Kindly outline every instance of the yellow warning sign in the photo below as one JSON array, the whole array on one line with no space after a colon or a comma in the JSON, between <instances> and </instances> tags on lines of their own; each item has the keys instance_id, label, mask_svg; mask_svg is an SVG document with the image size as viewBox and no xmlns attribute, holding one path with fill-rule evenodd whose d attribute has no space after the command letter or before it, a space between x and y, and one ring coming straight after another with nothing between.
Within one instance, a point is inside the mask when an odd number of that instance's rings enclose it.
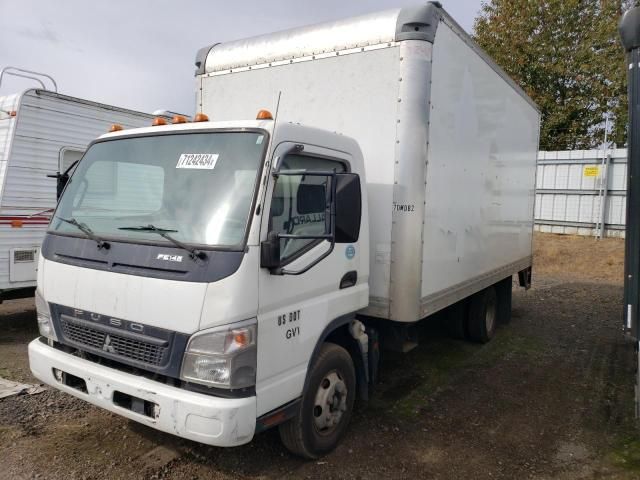
<instances>
[{"instance_id":1,"label":"yellow warning sign","mask_svg":"<svg viewBox=\"0 0 640 480\"><path fill-rule=\"evenodd\" d=\"M598 166L585 166L583 170L583 176L586 177L598 177L600 174L600 167Z\"/></svg>"}]
</instances>

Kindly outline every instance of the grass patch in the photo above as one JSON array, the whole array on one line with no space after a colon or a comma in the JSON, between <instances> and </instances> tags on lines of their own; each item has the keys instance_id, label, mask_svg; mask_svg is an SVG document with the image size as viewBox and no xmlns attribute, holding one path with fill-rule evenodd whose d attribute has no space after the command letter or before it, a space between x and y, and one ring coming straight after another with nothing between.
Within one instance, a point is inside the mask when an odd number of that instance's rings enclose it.
<instances>
[{"instance_id":1,"label":"grass patch","mask_svg":"<svg viewBox=\"0 0 640 480\"><path fill-rule=\"evenodd\" d=\"M486 345L481 345L440 336L424 339L418 348L406 354L394 353L385 353L381 367L381 383L371 399L369 407L377 410L389 412L408 418L414 417L429 408L430 399L436 394L451 383L455 376L469 368L487 368L504 359L514 357L534 357L544 352L543 345L538 339L516 335L509 327L501 328L494 339Z\"/></svg>"},{"instance_id":2,"label":"grass patch","mask_svg":"<svg viewBox=\"0 0 640 480\"><path fill-rule=\"evenodd\" d=\"M536 337L517 335L512 329L506 328L498 331L497 336L478 353L477 358L474 363L485 366L490 365L503 358L510 358L516 356L530 356L534 357L540 355L544 352L544 347L542 341Z\"/></svg>"},{"instance_id":3,"label":"grass patch","mask_svg":"<svg viewBox=\"0 0 640 480\"><path fill-rule=\"evenodd\" d=\"M640 473L640 434L636 432L625 435L619 440L614 447L613 451L608 454L607 458L612 464L625 470L637 473Z\"/></svg>"}]
</instances>

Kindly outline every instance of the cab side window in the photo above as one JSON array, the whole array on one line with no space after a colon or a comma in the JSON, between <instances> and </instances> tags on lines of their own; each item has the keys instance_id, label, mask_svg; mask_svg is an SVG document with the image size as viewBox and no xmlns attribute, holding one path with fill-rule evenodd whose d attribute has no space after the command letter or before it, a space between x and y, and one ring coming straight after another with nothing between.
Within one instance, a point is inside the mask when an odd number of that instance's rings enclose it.
<instances>
[{"instance_id":1,"label":"cab side window","mask_svg":"<svg viewBox=\"0 0 640 480\"><path fill-rule=\"evenodd\" d=\"M321 176L283 175L278 178L275 185L271 205L269 221L269 231L280 234L307 235L321 235L325 233L325 213L327 189L330 181L327 177ZM287 155L283 160L281 170L334 171L341 173L346 171L344 164L338 161L303 155ZM313 239L280 239L280 257L281 261L291 260L305 252L320 241Z\"/></svg>"}]
</instances>

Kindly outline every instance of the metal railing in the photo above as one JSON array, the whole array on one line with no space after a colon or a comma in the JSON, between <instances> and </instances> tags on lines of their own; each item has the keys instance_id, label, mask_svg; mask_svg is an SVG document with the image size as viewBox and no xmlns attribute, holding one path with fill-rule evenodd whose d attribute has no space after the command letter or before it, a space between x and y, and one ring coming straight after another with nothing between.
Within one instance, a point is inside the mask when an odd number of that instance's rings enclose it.
<instances>
[{"instance_id":1,"label":"metal railing","mask_svg":"<svg viewBox=\"0 0 640 480\"><path fill-rule=\"evenodd\" d=\"M58 89L57 84L51 75L43 73L24 69L17 67L8 66L1 69L0 72L0 88L2 85L2 81L5 76L12 76L24 78L32 80L40 84L44 90L48 90L43 80L44 79L50 82L53 87L53 91L57 93Z\"/></svg>"}]
</instances>

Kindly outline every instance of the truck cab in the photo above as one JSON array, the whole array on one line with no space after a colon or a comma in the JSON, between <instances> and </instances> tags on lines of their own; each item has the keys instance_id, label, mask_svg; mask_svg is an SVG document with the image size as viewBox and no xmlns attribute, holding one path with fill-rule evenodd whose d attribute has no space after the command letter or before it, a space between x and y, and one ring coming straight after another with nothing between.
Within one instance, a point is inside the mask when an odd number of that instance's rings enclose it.
<instances>
[{"instance_id":1,"label":"truck cab","mask_svg":"<svg viewBox=\"0 0 640 480\"><path fill-rule=\"evenodd\" d=\"M257 120L221 122L176 120L176 124L125 130L117 128L92 143L63 191L46 236L39 260L36 306L41 337L29 344L31 372L42 381L96 405L152 427L209 445L232 446L250 442L255 432L286 421L290 426L282 435L289 448L309 458L331 450L348 424L358 383L365 379L367 339L354 313L368 305L369 258L367 200L362 188L364 171L361 149L353 139L331 132L289 123L276 123L269 112L261 111Z\"/></svg>"}]
</instances>

